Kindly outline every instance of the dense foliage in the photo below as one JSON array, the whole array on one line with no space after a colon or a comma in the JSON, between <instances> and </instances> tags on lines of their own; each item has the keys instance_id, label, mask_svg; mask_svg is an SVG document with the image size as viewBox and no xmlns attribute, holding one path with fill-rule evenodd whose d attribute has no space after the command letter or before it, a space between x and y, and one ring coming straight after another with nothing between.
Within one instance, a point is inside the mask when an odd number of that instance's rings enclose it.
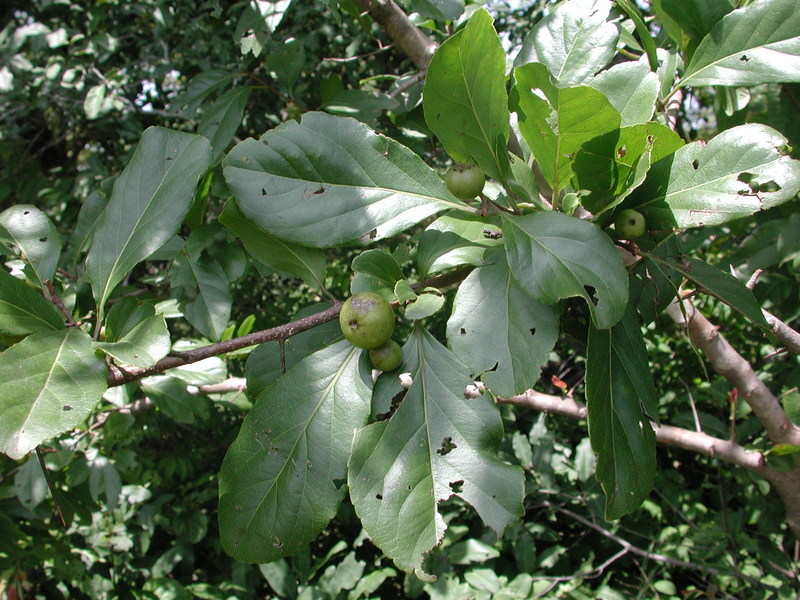
<instances>
[{"instance_id":1,"label":"dense foliage","mask_svg":"<svg viewBox=\"0 0 800 600\"><path fill-rule=\"evenodd\" d=\"M789 327L798 315L800 145L800 19L795 0L576 0L511 2L349 0L204 1L6 2L0 10L0 256L0 594L0 598L669 598L795 598L800 591L800 336ZM358 292L376 293L395 305L398 321L381 334L402 343L401 368L379 373L380 359L344 340L341 301ZM484 190L455 191L443 178L453 162L477 165L488 176Z\"/></svg>"}]
</instances>

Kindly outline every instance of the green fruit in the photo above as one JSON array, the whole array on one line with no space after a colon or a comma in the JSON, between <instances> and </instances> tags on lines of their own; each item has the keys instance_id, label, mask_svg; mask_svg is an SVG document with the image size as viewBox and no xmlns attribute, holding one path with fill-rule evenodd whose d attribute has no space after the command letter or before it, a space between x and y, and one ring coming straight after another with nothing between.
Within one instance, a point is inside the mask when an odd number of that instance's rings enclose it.
<instances>
[{"instance_id":1,"label":"green fruit","mask_svg":"<svg viewBox=\"0 0 800 600\"><path fill-rule=\"evenodd\" d=\"M645 233L646 229L646 224L645 219L641 213L632 209L625 209L618 214L615 220L615 229L620 238L625 239L634 239L639 237Z\"/></svg>"},{"instance_id":2,"label":"green fruit","mask_svg":"<svg viewBox=\"0 0 800 600\"><path fill-rule=\"evenodd\" d=\"M382 371L391 371L396 369L401 365L403 357L402 349L398 343L393 340L389 340L384 344L376 348L370 349L369 354L370 359L375 369Z\"/></svg>"},{"instance_id":3,"label":"green fruit","mask_svg":"<svg viewBox=\"0 0 800 600\"><path fill-rule=\"evenodd\" d=\"M464 200L469 200L473 199L481 193L484 187L485 181L485 176L482 170L477 165L463 164L455 164L448 169L445 175L445 183L449 192L458 198Z\"/></svg>"},{"instance_id":4,"label":"green fruit","mask_svg":"<svg viewBox=\"0 0 800 600\"><path fill-rule=\"evenodd\" d=\"M367 349L381 346L390 339L395 323L394 311L391 305L380 295L370 292L362 292L352 296L343 303L339 317L341 329L346 339L354 346Z\"/></svg>"}]
</instances>

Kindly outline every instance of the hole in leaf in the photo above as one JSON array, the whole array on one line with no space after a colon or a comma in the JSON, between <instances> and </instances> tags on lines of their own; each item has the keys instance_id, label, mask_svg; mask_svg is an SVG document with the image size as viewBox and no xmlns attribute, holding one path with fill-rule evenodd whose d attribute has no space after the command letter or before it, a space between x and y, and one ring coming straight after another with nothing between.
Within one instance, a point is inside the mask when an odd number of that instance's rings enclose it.
<instances>
[{"instance_id":1,"label":"hole in leaf","mask_svg":"<svg viewBox=\"0 0 800 600\"><path fill-rule=\"evenodd\" d=\"M73 407L69 405L66 405L62 407L62 411L66 412L69 411L73 410Z\"/></svg>"},{"instance_id":2,"label":"hole in leaf","mask_svg":"<svg viewBox=\"0 0 800 600\"><path fill-rule=\"evenodd\" d=\"M595 296L597 290L593 286L585 285L584 289L587 295L587 300L591 302L593 306L597 306L598 302Z\"/></svg>"},{"instance_id":3,"label":"hole in leaf","mask_svg":"<svg viewBox=\"0 0 800 600\"><path fill-rule=\"evenodd\" d=\"M535 328L530 328L530 330L529 331L532 336L535 336L536 332L536 328L534 327Z\"/></svg>"},{"instance_id":4,"label":"hole in leaf","mask_svg":"<svg viewBox=\"0 0 800 600\"><path fill-rule=\"evenodd\" d=\"M268 194L265 188L262 187L261 191L262 195L263 196L267 196Z\"/></svg>"},{"instance_id":5,"label":"hole in leaf","mask_svg":"<svg viewBox=\"0 0 800 600\"><path fill-rule=\"evenodd\" d=\"M466 335L467 332L466 331L464 327L460 328L460 335Z\"/></svg>"},{"instance_id":6,"label":"hole in leaf","mask_svg":"<svg viewBox=\"0 0 800 600\"><path fill-rule=\"evenodd\" d=\"M454 449L458 446L452 442L452 437L447 436L442 439L440 448L435 452L440 455L444 456L450 453Z\"/></svg>"},{"instance_id":7,"label":"hole in leaf","mask_svg":"<svg viewBox=\"0 0 800 600\"><path fill-rule=\"evenodd\" d=\"M773 180L763 183L759 186L757 191L764 193L769 193L776 192L781 190L781 186Z\"/></svg>"},{"instance_id":8,"label":"hole in leaf","mask_svg":"<svg viewBox=\"0 0 800 600\"><path fill-rule=\"evenodd\" d=\"M454 493L458 494L462 492L463 488L464 480L458 480L449 483L449 486Z\"/></svg>"},{"instance_id":9,"label":"hole in leaf","mask_svg":"<svg viewBox=\"0 0 800 600\"><path fill-rule=\"evenodd\" d=\"M44 237L40 237L38 241L43 243L47 242L48 238L46 236Z\"/></svg>"},{"instance_id":10,"label":"hole in leaf","mask_svg":"<svg viewBox=\"0 0 800 600\"><path fill-rule=\"evenodd\" d=\"M492 372L497 370L499 366L499 364L497 361L491 368L486 371L487 372Z\"/></svg>"},{"instance_id":11,"label":"hole in leaf","mask_svg":"<svg viewBox=\"0 0 800 600\"><path fill-rule=\"evenodd\" d=\"M625 157L627 153L627 149L623 146L619 148L618 148L616 153L618 158L620 159Z\"/></svg>"},{"instance_id":12,"label":"hole in leaf","mask_svg":"<svg viewBox=\"0 0 800 600\"><path fill-rule=\"evenodd\" d=\"M341 478L338 479L333 479L333 483L337 490L342 488L345 484L347 479Z\"/></svg>"},{"instance_id":13,"label":"hole in leaf","mask_svg":"<svg viewBox=\"0 0 800 600\"><path fill-rule=\"evenodd\" d=\"M325 191L325 190L324 186L320 186L320 187L312 193L315 195L323 194Z\"/></svg>"},{"instance_id":14,"label":"hole in leaf","mask_svg":"<svg viewBox=\"0 0 800 600\"><path fill-rule=\"evenodd\" d=\"M744 62L746 63L750 61L750 58L745 54L744 54L738 59L742 62Z\"/></svg>"},{"instance_id":15,"label":"hole in leaf","mask_svg":"<svg viewBox=\"0 0 800 600\"><path fill-rule=\"evenodd\" d=\"M699 162L696 158L695 160L693 160L691 164L693 169L696 170L698 170L699 166Z\"/></svg>"},{"instance_id":16,"label":"hole in leaf","mask_svg":"<svg viewBox=\"0 0 800 600\"><path fill-rule=\"evenodd\" d=\"M412 489L413 489L411 485L407 485L407 491L412 491Z\"/></svg>"},{"instance_id":17,"label":"hole in leaf","mask_svg":"<svg viewBox=\"0 0 800 600\"><path fill-rule=\"evenodd\" d=\"M379 493L375 495L375 498L379 500L382 500L383 498L383 496Z\"/></svg>"}]
</instances>

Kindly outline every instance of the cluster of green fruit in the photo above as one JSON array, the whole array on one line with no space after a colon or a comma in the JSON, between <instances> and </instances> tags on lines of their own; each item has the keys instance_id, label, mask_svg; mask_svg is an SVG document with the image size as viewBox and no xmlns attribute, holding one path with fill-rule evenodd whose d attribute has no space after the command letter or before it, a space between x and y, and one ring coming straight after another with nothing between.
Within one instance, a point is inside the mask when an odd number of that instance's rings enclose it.
<instances>
[{"instance_id":1,"label":"cluster of green fruit","mask_svg":"<svg viewBox=\"0 0 800 600\"><path fill-rule=\"evenodd\" d=\"M353 345L359 348L369 349L369 357L374 367L381 371L391 371L397 369L402 362L402 350L399 344L390 338L395 325L395 317L393 308L381 295L371 292L361 292L350 297L343 303L339 316L340 327L346 339Z\"/></svg>"}]
</instances>

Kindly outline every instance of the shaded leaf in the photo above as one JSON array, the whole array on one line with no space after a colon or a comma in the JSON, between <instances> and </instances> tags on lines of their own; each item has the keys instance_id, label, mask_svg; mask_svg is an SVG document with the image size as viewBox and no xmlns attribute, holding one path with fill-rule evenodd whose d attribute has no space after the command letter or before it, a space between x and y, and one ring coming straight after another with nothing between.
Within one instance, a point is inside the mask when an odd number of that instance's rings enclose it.
<instances>
[{"instance_id":1,"label":"shaded leaf","mask_svg":"<svg viewBox=\"0 0 800 600\"><path fill-rule=\"evenodd\" d=\"M241 123L248 98L254 87L250 86L239 86L231 89L223 94L203 112L203 116L197 128L197 133L207 138L211 144L212 152L212 159L215 163L227 148Z\"/></svg>"},{"instance_id":2,"label":"shaded leaf","mask_svg":"<svg viewBox=\"0 0 800 600\"><path fill-rule=\"evenodd\" d=\"M152 399L158 409L177 422L191 425L197 422L207 419L210 413L209 400L202 395L192 394L188 391L186 382L178 378L167 376L156 376L143 379L141 383L143 391Z\"/></svg>"},{"instance_id":3,"label":"shaded leaf","mask_svg":"<svg viewBox=\"0 0 800 600\"><path fill-rule=\"evenodd\" d=\"M371 249L363 252L353 259L351 267L354 273L360 273L374 278L383 283L388 287L393 289L396 283L403 279L403 274L400 266L395 258L385 250L379 249Z\"/></svg>"},{"instance_id":4,"label":"shaded leaf","mask_svg":"<svg viewBox=\"0 0 800 600\"><path fill-rule=\"evenodd\" d=\"M648 419L657 416L657 395L647 360L647 352L641 330L632 313L628 312L616 326L603 330L590 326L587 347L586 393L589 432L592 448L597 455L596 476L606 496L605 519L616 519L638 508L651 491L655 475L655 435Z\"/></svg>"},{"instance_id":5,"label":"shaded leaf","mask_svg":"<svg viewBox=\"0 0 800 600\"><path fill-rule=\"evenodd\" d=\"M356 120L319 113L306 113L300 123L290 121L264 134L259 141L252 139L243 141L230 151L224 162L225 177L243 215L261 229L287 241L317 247L359 243L364 244L390 236L441 210L461 206L448 193L440 176L428 167L419 156L398 143L374 132Z\"/></svg>"},{"instance_id":6,"label":"shaded leaf","mask_svg":"<svg viewBox=\"0 0 800 600\"><path fill-rule=\"evenodd\" d=\"M91 338L85 333L75 328L58 332L36 332L0 354L0 379L3 383L3 393L0 397L0 451L18 460L41 443L71 429L83 421L97 404L107 387L105 362L93 353ZM22 379L19 373L26 373Z\"/></svg>"},{"instance_id":7,"label":"shaded leaf","mask_svg":"<svg viewBox=\"0 0 800 600\"><path fill-rule=\"evenodd\" d=\"M477 266L483 264L483 257L488 248L502 245L501 228L492 221L476 216L449 213L437 219L421 235L417 252L417 261L422 275L425 276L465 264Z\"/></svg>"},{"instance_id":8,"label":"shaded leaf","mask_svg":"<svg viewBox=\"0 0 800 600\"><path fill-rule=\"evenodd\" d=\"M204 254L195 260L189 259L184 252L175 259L170 272L170 283L176 290L185 318L199 331L213 340L219 340L228 324L233 302L228 277L217 260Z\"/></svg>"},{"instance_id":9,"label":"shaded leaf","mask_svg":"<svg viewBox=\"0 0 800 600\"><path fill-rule=\"evenodd\" d=\"M319 249L286 242L260 229L244 217L233 200L228 200L218 220L240 238L249 254L255 259L271 269L301 278L308 285L318 290L324 290L326 263L324 252Z\"/></svg>"},{"instance_id":10,"label":"shaded leaf","mask_svg":"<svg viewBox=\"0 0 800 600\"><path fill-rule=\"evenodd\" d=\"M431 61L427 72L423 94L423 108L426 123L440 141L449 155L458 162L478 164L488 176L503 181L509 169L506 147L509 134L509 116L505 78L506 56L499 38L493 27L493 19L485 9L480 9L473 14L465 28L448 39L438 48Z\"/></svg>"},{"instance_id":11,"label":"shaded leaf","mask_svg":"<svg viewBox=\"0 0 800 600\"><path fill-rule=\"evenodd\" d=\"M228 450L220 474L220 527L223 547L232 557L245 562L267 562L297 552L321 532L335 515L345 492L336 482L344 478L354 429L365 424L369 413L370 386L368 372L359 367L360 352L344 340L315 353L299 363L259 396L252 410L245 418L240 433Z\"/></svg>"},{"instance_id":12,"label":"shaded leaf","mask_svg":"<svg viewBox=\"0 0 800 600\"><path fill-rule=\"evenodd\" d=\"M595 325L600 328L608 328L618 321L624 313L628 298L628 276L616 247L607 235L595 225L561 213L541 212L518 217L503 217L503 228L506 252L511 272L524 290L534 299L545 304L553 304L561 299L576 296L583 297L587 302Z\"/></svg>"},{"instance_id":13,"label":"shaded leaf","mask_svg":"<svg viewBox=\"0 0 800 600\"><path fill-rule=\"evenodd\" d=\"M23 336L39 331L49 331L63 329L65 318L52 303L47 300L24 282L0 269L0 333L12 336Z\"/></svg>"},{"instance_id":14,"label":"shaded leaf","mask_svg":"<svg viewBox=\"0 0 800 600\"><path fill-rule=\"evenodd\" d=\"M210 150L208 141L201 136L173 131L157 127L151 127L145 131L131 160L115 183L113 194L95 231L92 245L86 260L87 273L91 282L93 295L101 311L112 291L133 267L167 242L177 231L190 205L197 182L210 164Z\"/></svg>"},{"instance_id":15,"label":"shaded leaf","mask_svg":"<svg viewBox=\"0 0 800 600\"><path fill-rule=\"evenodd\" d=\"M486 398L464 400L463 393L466 385L471 382L470 374L455 356L424 330L417 328L404 348L404 362L410 370L413 382L400 405L389 420L372 424L357 432L354 440L348 475L351 499L366 531L374 543L402 569L426 577L422 569L423 556L436 546L443 536L446 525L438 509L440 503L454 495L471 504L484 522L499 535L507 525L521 516L524 478L521 469L502 463L497 456L497 449L502 438L502 423L496 407Z\"/></svg>"}]
</instances>

